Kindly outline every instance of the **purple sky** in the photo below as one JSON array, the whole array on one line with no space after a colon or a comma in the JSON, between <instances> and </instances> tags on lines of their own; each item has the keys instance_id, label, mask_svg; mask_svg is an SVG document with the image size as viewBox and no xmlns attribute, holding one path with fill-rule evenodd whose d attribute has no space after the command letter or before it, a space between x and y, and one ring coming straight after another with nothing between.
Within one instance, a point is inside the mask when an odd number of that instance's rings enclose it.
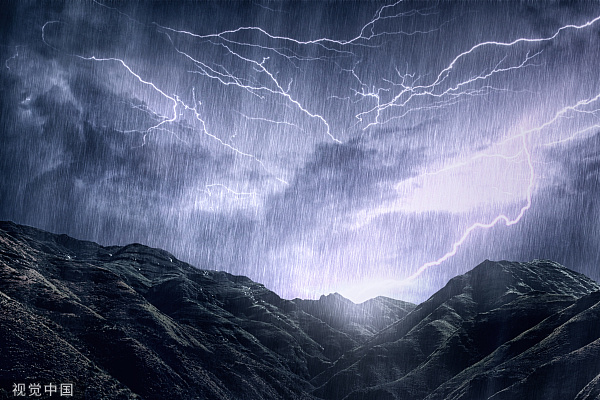
<instances>
[{"instance_id":1,"label":"purple sky","mask_svg":"<svg viewBox=\"0 0 600 400\"><path fill-rule=\"evenodd\" d=\"M398 2L281 3L277 2L124 3L80 2L29 3L13 1L0 4L0 218L109 245L137 242L165 249L196 266L248 276L287 298L310 298L336 291L357 302L381 294L416 302L424 300L454 276L466 272L485 259L526 261L537 258L550 258L598 280L599 243L600 77L596 72L600 37L600 6L591 3L534 5L526 3Z\"/></svg>"}]
</instances>

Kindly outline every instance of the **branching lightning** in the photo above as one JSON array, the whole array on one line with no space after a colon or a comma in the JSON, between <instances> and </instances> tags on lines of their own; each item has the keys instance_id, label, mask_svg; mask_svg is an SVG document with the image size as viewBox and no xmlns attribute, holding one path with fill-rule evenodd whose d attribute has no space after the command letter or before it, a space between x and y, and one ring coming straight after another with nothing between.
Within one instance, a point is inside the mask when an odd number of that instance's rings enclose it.
<instances>
[{"instance_id":1,"label":"branching lightning","mask_svg":"<svg viewBox=\"0 0 600 400\"><path fill-rule=\"evenodd\" d=\"M202 129L202 133L214 140L224 147L241 156L250 158L259 164L266 172L271 173L262 160L251 154L242 151L221 139L209 131L206 121L201 115L197 108L198 103L195 97L195 90L192 91L194 106L187 105L177 94L169 95L152 82L144 79L133 70L123 59L115 58L104 58L93 56L88 57L75 54L71 55L75 57L86 61L103 62L112 62L120 65L139 82L149 87L155 92L172 103L172 112L171 116L162 115L150 109L142 110L159 119L159 122L142 131L136 129L122 132L144 132L144 142L145 144L147 134L153 131L163 130L173 134L181 140L174 131L165 128L164 125L175 122L178 118L178 108L180 107L187 111L193 112L195 119L200 122ZM42 28L42 39L45 44L54 49L58 50L47 42L45 36L45 30L49 24L60 23L60 21L47 21ZM276 180L287 185L288 183L280 177L275 177Z\"/></svg>"},{"instance_id":2,"label":"branching lightning","mask_svg":"<svg viewBox=\"0 0 600 400\"><path fill-rule=\"evenodd\" d=\"M443 29L449 21L428 28L407 30L388 29L390 22L401 22L403 18L425 18L436 13L432 7L405 11L396 10L402 0L380 7L370 19L345 39L322 37L304 40L279 34L260 26L242 26L217 32L202 34L190 30L178 29L154 22L148 27L125 13L94 0L96 4L136 22L145 29L154 29L166 38L176 61L197 85L178 93L171 93L164 82L159 83L142 76L125 59L92 55L70 54L83 61L115 64L133 79L161 97L168 105L169 112L166 116L148 106L132 105L136 109L149 115L155 124L144 130L144 139L151 132L168 132L178 137L174 126L182 120L181 115L191 116L202 135L237 156L251 159L270 173L263 158L247 151L233 143L236 134L230 135L228 141L211 131L211 115L200 106L213 100L195 88L215 85L255 99L266 110L264 115L243 110L234 110L235 117L258 123L272 124L281 129L294 129L297 135L313 134L330 142L342 144L348 136L344 129L336 126L326 105L331 101L348 103L354 119L343 124L365 131L417 115L448 109L462 102L477 101L493 93L516 91L495 83L495 78L521 70L544 67L540 60L544 54L539 45L552 41L569 31L579 31L599 24L600 15L580 25L568 24L560 27L547 36L535 38L521 37L506 41L481 41L449 58L435 71L423 74L407 71L403 72L396 66L394 76L370 76L359 69L365 61L359 52L364 49L376 49L392 36L430 35ZM524 202L513 216L502 213L483 221L476 221L461 232L448 251L438 258L423 264L407 277L392 283L402 285L414 280L431 267L438 266L454 257L475 231L491 229L500 224L510 226L518 224L532 207L536 178L533 157L535 149L534 138L546 146L564 143L591 129L600 127L598 123L580 129L566 137L544 140L538 137L548 128L571 115L588 114L596 118L600 115L600 108L591 110L586 108L600 100L600 93L558 110L546 121L533 128L519 128L519 133L505 138L493 145L519 143L519 150L513 154L482 153L434 172L425 172L421 176L434 175L464 166L473 161L488 158L527 163L528 173ZM349 87L337 86L327 93L313 94L314 88L306 80L303 67L313 64L325 65L353 84ZM237 192L221 182L204 186L209 197L219 190L237 198L251 198L256 201L258 192ZM486 67L467 69L461 67L471 58L483 58L483 53L490 49L498 50L498 55L490 58ZM46 31L49 27L62 21L48 21L41 27L42 42L54 50L62 51L51 44ZM204 45L223 56L214 59L197 49ZM276 112L284 107L297 117L283 118ZM311 102L308 94L322 97L323 102ZM9 61L18 56L18 52L4 63L9 70ZM276 181L287 184L281 177L272 176ZM262 9L281 12L259 4Z\"/></svg>"},{"instance_id":3,"label":"branching lightning","mask_svg":"<svg viewBox=\"0 0 600 400\"><path fill-rule=\"evenodd\" d=\"M453 243L452 249L441 257L434 261L428 262L422 265L412 274L398 283L403 283L415 279L430 267L439 265L454 256L473 231L480 229L490 229L500 222L504 222L506 226L515 225L522 219L526 211L530 209L532 204L532 196L534 188L535 174L531 153L527 146L527 138L534 133L538 133L565 117L568 112L587 112L580 109L583 105L588 105L597 101L600 99L600 92L596 96L579 101L573 105L564 107L554 114L552 118L537 127L522 132L518 135L510 137L502 141L503 143L520 138L522 141L524 151L529 169L529 180L527 188L526 203L520 210L516 217L511 218L503 214L498 215L494 219L487 223L481 222L477 222L468 227L457 241ZM544 145L551 145L571 140L576 136L582 133L598 127L599 125L595 124L574 133L567 138L547 143ZM446 170L466 164L462 163L447 167L442 170ZM482 157L490 157L490 155L478 155L477 158ZM492 155L494 157L504 157L506 156Z\"/></svg>"}]
</instances>

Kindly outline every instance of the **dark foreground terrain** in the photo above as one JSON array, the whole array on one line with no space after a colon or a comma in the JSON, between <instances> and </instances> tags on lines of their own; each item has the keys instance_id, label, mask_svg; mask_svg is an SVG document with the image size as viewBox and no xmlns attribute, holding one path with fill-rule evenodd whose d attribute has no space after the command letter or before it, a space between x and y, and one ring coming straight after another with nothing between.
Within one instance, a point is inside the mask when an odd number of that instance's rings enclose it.
<instances>
[{"instance_id":1,"label":"dark foreground terrain","mask_svg":"<svg viewBox=\"0 0 600 400\"><path fill-rule=\"evenodd\" d=\"M215 271L200 270L178 260L166 252L136 244L120 247L107 247L6 222L0 222L0 398L15 398L15 384L22 383L28 398L33 385L40 383L41 398L66 398L44 390L51 384L72 383L75 398L104 399L569 399L585 400L600 399L600 287L588 278L547 260L524 263L487 261L453 280L420 306L382 297L357 305L334 293L317 300L285 300L248 278Z\"/></svg>"}]
</instances>

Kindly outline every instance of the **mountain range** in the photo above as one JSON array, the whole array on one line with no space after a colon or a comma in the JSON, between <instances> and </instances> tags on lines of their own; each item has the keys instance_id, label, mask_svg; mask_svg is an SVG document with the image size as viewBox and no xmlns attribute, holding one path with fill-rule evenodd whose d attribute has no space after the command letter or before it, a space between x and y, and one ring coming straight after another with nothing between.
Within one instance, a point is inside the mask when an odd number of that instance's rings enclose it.
<instances>
[{"instance_id":1,"label":"mountain range","mask_svg":"<svg viewBox=\"0 0 600 400\"><path fill-rule=\"evenodd\" d=\"M527 262L485 261L468 272L450 280L447 285L419 305L380 296L357 305L336 293L313 300L287 300L246 277L210 270L201 270L177 259L166 251L137 244L109 247L8 222L0 222L0 398L15 398L15 385L24 384L29 395L30 384L72 383L74 398L91 399L428 399L572 399L583 400L600 399L600 285L585 276L546 259ZM50 395L42 390L41 398L59 397Z\"/></svg>"}]
</instances>

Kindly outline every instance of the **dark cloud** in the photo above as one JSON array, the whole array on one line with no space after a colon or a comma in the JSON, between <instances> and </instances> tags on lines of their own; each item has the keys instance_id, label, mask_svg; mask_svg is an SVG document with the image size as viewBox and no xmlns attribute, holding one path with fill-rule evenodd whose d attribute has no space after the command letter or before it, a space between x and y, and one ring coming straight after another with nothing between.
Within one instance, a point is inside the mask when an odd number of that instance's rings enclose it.
<instances>
[{"instance_id":1,"label":"dark cloud","mask_svg":"<svg viewBox=\"0 0 600 400\"><path fill-rule=\"evenodd\" d=\"M2 112L4 124L1 134L4 145L0 151L2 161L2 211L13 219L49 229L65 231L78 236L98 235L101 226L114 226L95 238L108 242L121 240L121 232L131 232L135 225L144 230L139 221L151 220L157 209L172 207L187 185L196 185L196 181L183 178L194 177L201 181L209 166L227 168L232 162L226 158L215 160L207 150L197 145L192 148L178 139L159 144L153 138L153 132L145 132L143 129L157 123L143 111L144 103L134 98L120 96L110 91L92 76L81 72L37 95L26 90L16 77L9 75L5 78ZM127 126L141 126L139 130L119 131L114 128ZM115 220L130 229L115 228ZM152 226L145 231L161 231L160 226Z\"/></svg>"},{"instance_id":2,"label":"dark cloud","mask_svg":"<svg viewBox=\"0 0 600 400\"><path fill-rule=\"evenodd\" d=\"M330 225L337 219L349 219L348 211L363 207L377 198L381 201L392 194L381 191L379 186L383 183L392 184L410 177L423 159L422 151L406 149L394 155L396 162L392 165L385 165L380 151L369 147L364 140L354 139L346 143L323 143L318 145L309 160L296 174L294 180L284 192L270 197L267 206L266 222L269 230L275 231L279 239L292 234L308 235L313 234L313 228L322 229L323 224Z\"/></svg>"},{"instance_id":3,"label":"dark cloud","mask_svg":"<svg viewBox=\"0 0 600 400\"><path fill-rule=\"evenodd\" d=\"M108 244L137 241L164 248L199 266L248 275L286 296L317 295L369 280L401 280L424 264L442 258L474 223L487 223L503 213L514 219L526 202L529 174L527 154L531 154L535 175L531 205L518 224L474 229L451 258L431 268L408 289L399 286L392 293L419 301L452 277L486 258L552 258L597 278L598 246L598 135L587 129L595 125L600 78L595 72L600 22L584 29L565 28L553 41L524 42L514 46L476 45L484 41L509 42L519 38L550 37L566 24L582 24L600 14L593 3L439 3L401 2L389 7L377 2L256 4L247 2L145 3L4 2L0 9L0 217ZM573 110L557 115L560 110L586 100ZM525 142L515 135L531 129Z\"/></svg>"}]
</instances>

